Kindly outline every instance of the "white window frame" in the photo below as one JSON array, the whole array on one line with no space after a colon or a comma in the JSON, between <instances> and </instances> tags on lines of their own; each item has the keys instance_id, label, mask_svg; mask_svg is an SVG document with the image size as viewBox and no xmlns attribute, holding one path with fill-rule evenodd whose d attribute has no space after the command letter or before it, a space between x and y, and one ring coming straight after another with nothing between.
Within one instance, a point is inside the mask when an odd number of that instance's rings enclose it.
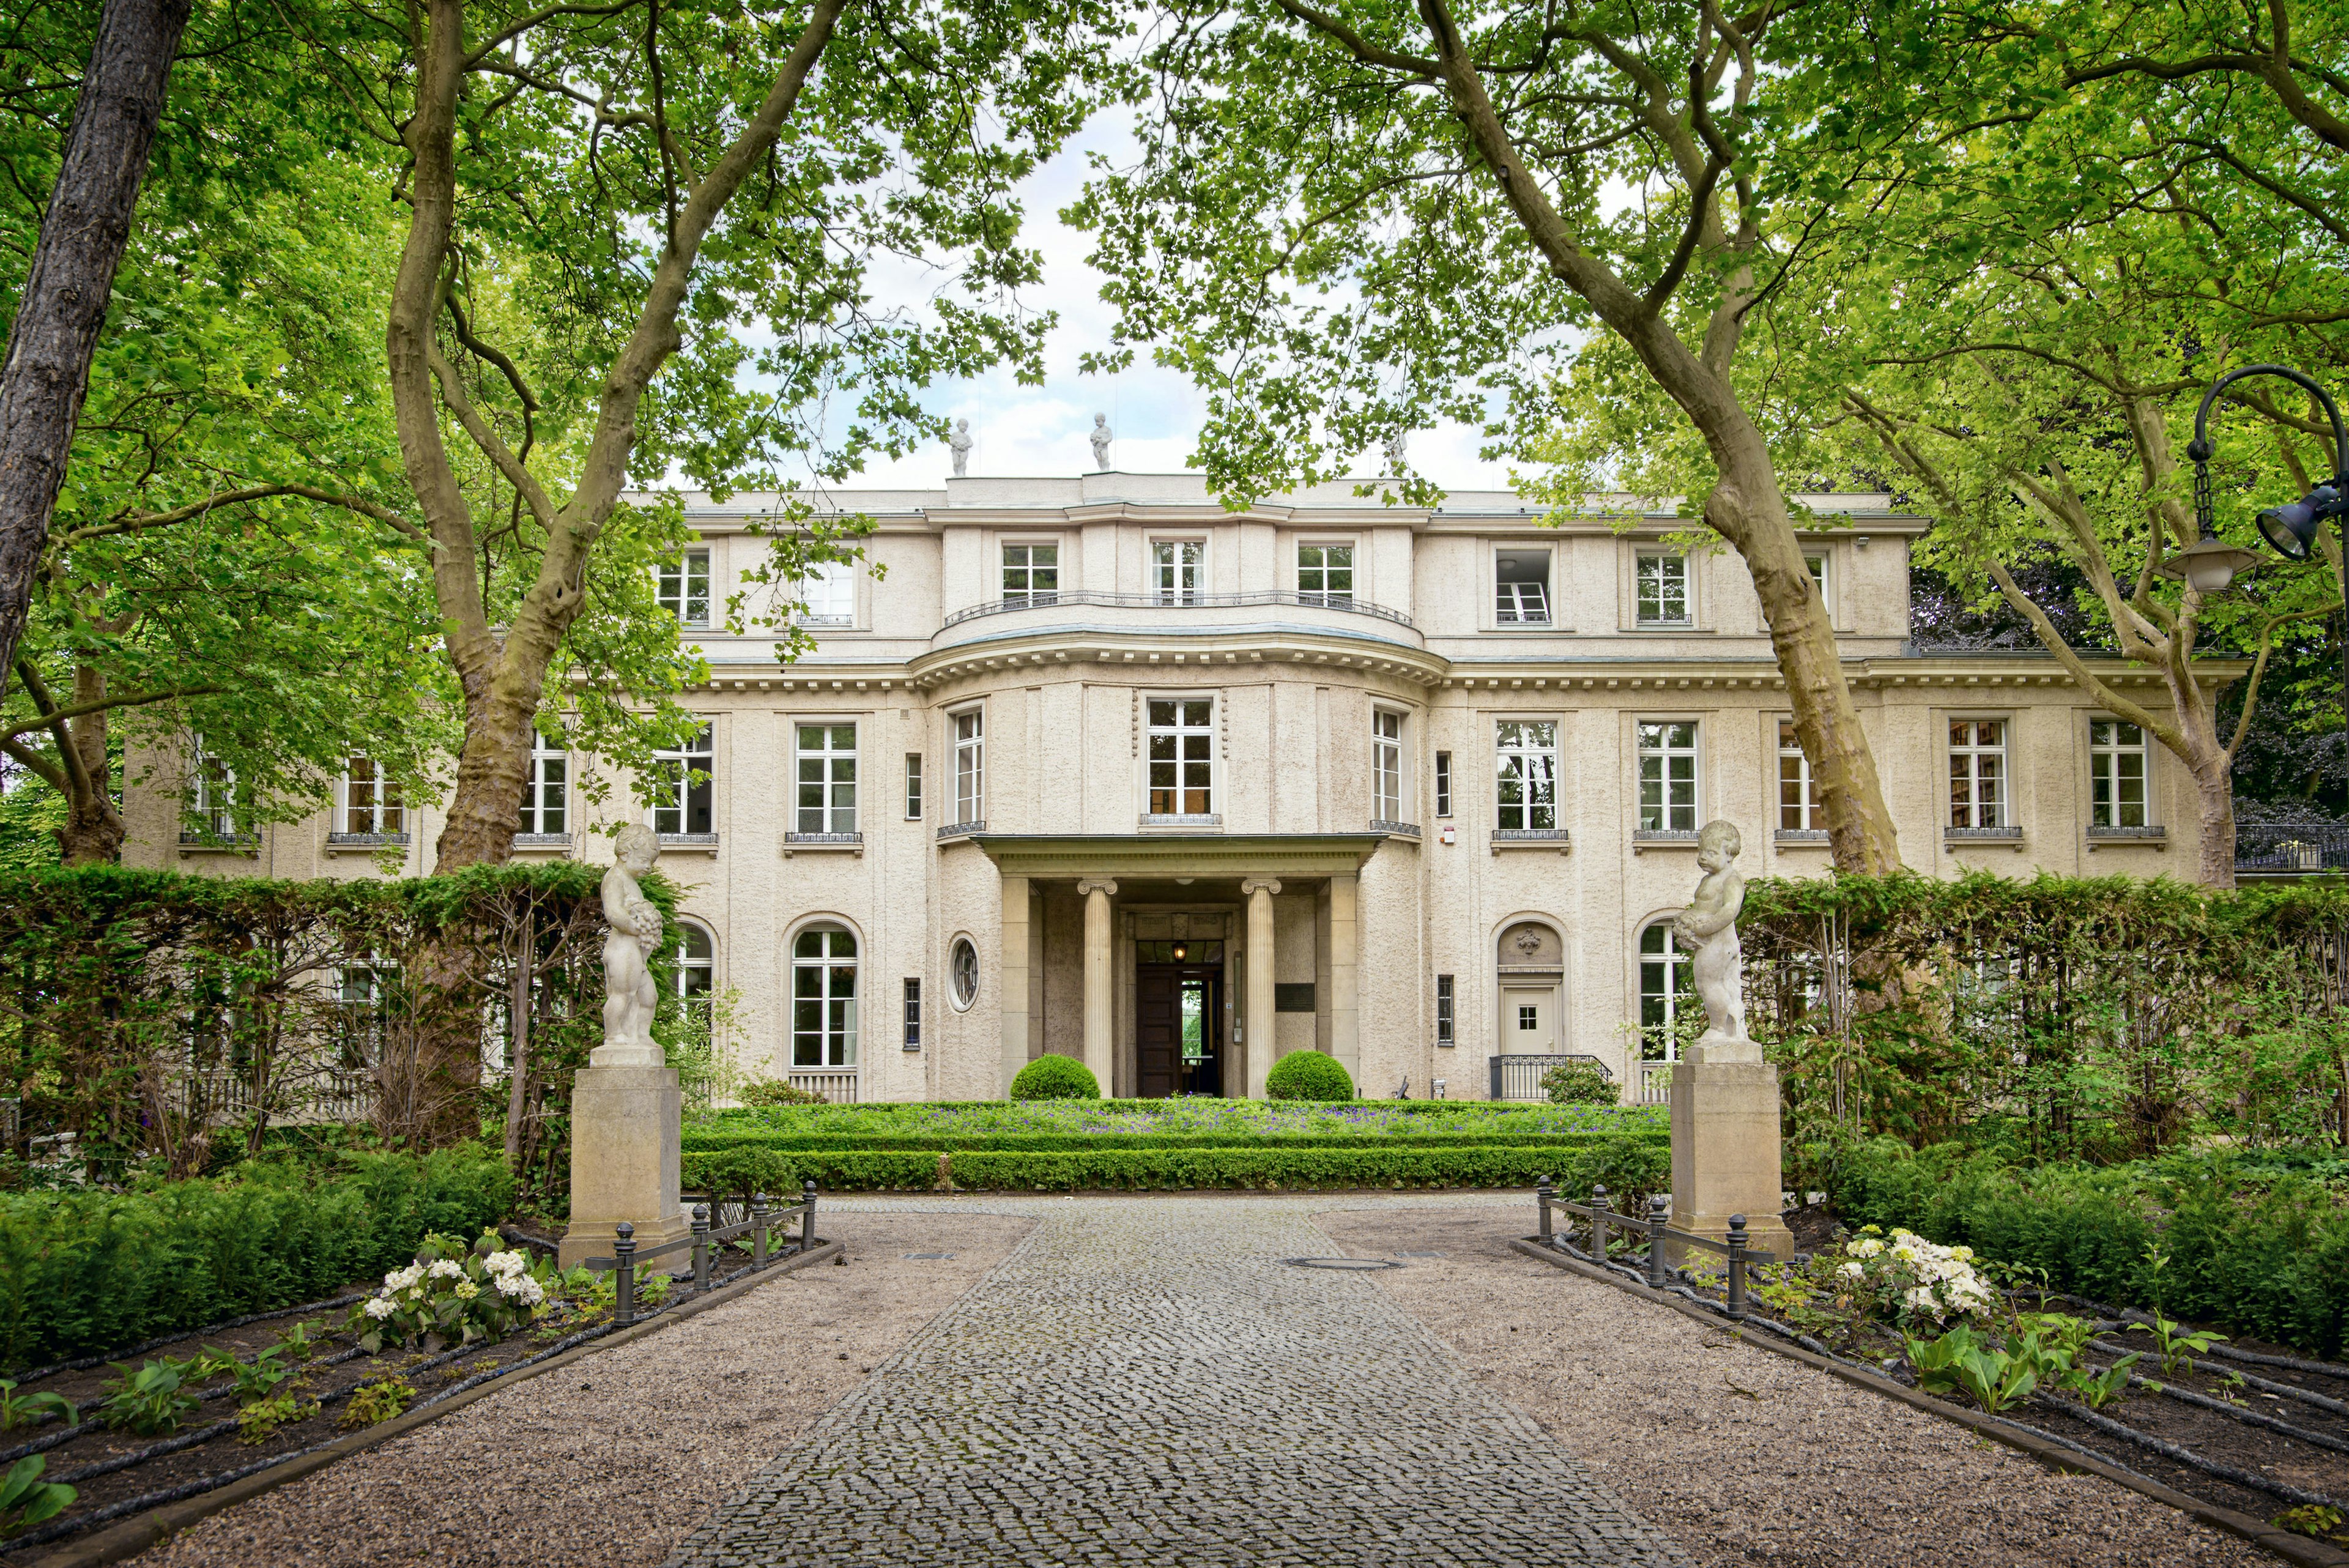
<instances>
[{"instance_id":1,"label":"white window frame","mask_svg":"<svg viewBox=\"0 0 2349 1568\"><path fill-rule=\"evenodd\" d=\"M1406 820L1405 714L1399 709L1374 706L1372 710L1371 743L1373 816L1376 821L1399 823Z\"/></svg>"},{"instance_id":2,"label":"white window frame","mask_svg":"<svg viewBox=\"0 0 2349 1568\"><path fill-rule=\"evenodd\" d=\"M1539 627L1547 628L1555 625L1555 584L1558 551L1547 545L1495 544L1492 555L1494 591L1494 624L1498 628ZM1547 563L1539 584L1503 582L1500 577L1500 559L1505 555L1521 555L1539 552Z\"/></svg>"},{"instance_id":3,"label":"white window frame","mask_svg":"<svg viewBox=\"0 0 2349 1568\"><path fill-rule=\"evenodd\" d=\"M1832 625L1836 618L1835 582L1832 552L1823 547L1818 550L1806 550L1804 556Z\"/></svg>"},{"instance_id":4,"label":"white window frame","mask_svg":"<svg viewBox=\"0 0 2349 1568\"><path fill-rule=\"evenodd\" d=\"M2151 753L2144 729L2116 716L2091 716L2089 721L2090 805L2089 822L2091 828L2119 831L2141 830L2152 826ZM2122 773L2122 764L2133 756L2137 760L2135 821L2123 821L2122 786L2130 781ZM2134 742L2123 738L2125 733L2134 733Z\"/></svg>"},{"instance_id":5,"label":"white window frame","mask_svg":"<svg viewBox=\"0 0 2349 1568\"><path fill-rule=\"evenodd\" d=\"M1203 603L1206 573L1206 542L1195 538L1159 538L1150 540L1149 588L1154 603L1160 606L1184 606Z\"/></svg>"},{"instance_id":6,"label":"white window frame","mask_svg":"<svg viewBox=\"0 0 2349 1568\"><path fill-rule=\"evenodd\" d=\"M1294 562L1297 591L1300 603L1329 607L1350 607L1357 599L1359 565L1356 542L1351 539L1301 539L1297 542ZM1343 572L1345 587L1341 589L1331 586L1333 574ZM1342 565L1330 561L1329 552L1343 551L1346 556ZM1321 552L1319 558L1309 566L1305 556L1308 551ZM1309 573L1313 574L1314 587L1308 587Z\"/></svg>"},{"instance_id":7,"label":"white window frame","mask_svg":"<svg viewBox=\"0 0 2349 1568\"><path fill-rule=\"evenodd\" d=\"M857 562L827 560L812 563L798 586L800 604L794 618L797 625L823 628L853 628L856 623Z\"/></svg>"},{"instance_id":8,"label":"white window frame","mask_svg":"<svg viewBox=\"0 0 2349 1568\"><path fill-rule=\"evenodd\" d=\"M356 754L348 758L337 786L336 820L341 835L360 837L404 838L407 833L407 811L398 783L388 777L382 763L369 757ZM364 780L354 771L362 763L371 771ZM364 787L365 804L359 799Z\"/></svg>"},{"instance_id":9,"label":"white window frame","mask_svg":"<svg viewBox=\"0 0 2349 1568\"><path fill-rule=\"evenodd\" d=\"M1560 722L1554 718L1497 717L1494 720L1495 791L1495 829L1504 832L1554 832L1559 829ZM1520 800L1513 803L1503 799L1506 787L1513 784L1519 786ZM1547 730L1547 739L1536 733Z\"/></svg>"},{"instance_id":10,"label":"white window frame","mask_svg":"<svg viewBox=\"0 0 2349 1568\"><path fill-rule=\"evenodd\" d=\"M652 762L657 776L667 781L667 800L656 799L647 809L647 824L662 838L696 837L715 833L714 724L706 721L698 733L679 748L654 752ZM709 824L704 828L692 827L695 792L702 792ZM692 774L697 772L704 775L698 786L692 783ZM663 826L663 813L672 814L671 825Z\"/></svg>"},{"instance_id":11,"label":"white window frame","mask_svg":"<svg viewBox=\"0 0 2349 1568\"><path fill-rule=\"evenodd\" d=\"M1782 716L1775 719L1777 770L1775 781L1778 833L1825 831L1826 824L1822 795L1806 753L1803 751L1791 717ZM1787 796L1790 784L1797 792L1791 805Z\"/></svg>"},{"instance_id":12,"label":"white window frame","mask_svg":"<svg viewBox=\"0 0 2349 1568\"><path fill-rule=\"evenodd\" d=\"M1634 718L1636 832L1643 833L1695 833L1701 824L1702 805L1702 723L1692 718ZM1686 784L1685 798L1676 798L1676 785ZM1650 801L1651 762L1656 799ZM1688 732L1684 742L1671 732L1683 729Z\"/></svg>"},{"instance_id":13,"label":"white window frame","mask_svg":"<svg viewBox=\"0 0 2349 1568\"><path fill-rule=\"evenodd\" d=\"M912 752L905 754L905 782L904 817L909 821L921 821L925 813L924 753Z\"/></svg>"},{"instance_id":14,"label":"white window frame","mask_svg":"<svg viewBox=\"0 0 2349 1568\"><path fill-rule=\"evenodd\" d=\"M1217 700L1213 692L1143 691L1143 817L1154 822L1203 821L1216 817L1220 793ZM1162 704L1174 708L1174 721L1161 723L1154 711ZM1186 710L1195 703L1205 708L1205 721L1194 724ZM1160 796L1160 768L1171 769L1165 780L1166 795ZM1162 759L1158 754L1160 741L1168 742L1170 755ZM1204 787L1195 782L1204 774Z\"/></svg>"},{"instance_id":15,"label":"white window frame","mask_svg":"<svg viewBox=\"0 0 2349 1568\"><path fill-rule=\"evenodd\" d=\"M716 991L718 942L714 931L699 920L688 918L678 921L678 935L673 955L676 966L675 993L694 1033L707 1041L712 1028ZM694 939L699 938L701 952L694 952Z\"/></svg>"},{"instance_id":16,"label":"white window frame","mask_svg":"<svg viewBox=\"0 0 2349 1568\"><path fill-rule=\"evenodd\" d=\"M551 836L568 833L568 748L550 742L533 730L532 749L527 763L526 781L518 832L524 836ZM548 797L551 792L554 799L550 807Z\"/></svg>"},{"instance_id":17,"label":"white window frame","mask_svg":"<svg viewBox=\"0 0 2349 1568\"><path fill-rule=\"evenodd\" d=\"M1633 604L1633 624L1640 628L1684 628L1694 626L1693 576L1687 553L1642 548L1634 552ZM1654 566L1656 613L1651 616L1648 611L1651 566ZM1674 576L1677 580L1680 614L1675 616L1669 614Z\"/></svg>"},{"instance_id":18,"label":"white window frame","mask_svg":"<svg viewBox=\"0 0 2349 1568\"><path fill-rule=\"evenodd\" d=\"M1003 602L1032 607L1057 604L1061 590L1059 539L1001 541L999 550L999 566ZM1040 588L1035 582L1038 573L1050 573L1050 586ZM1050 562L1038 562L1034 557L1037 551L1050 552ZM1015 589L1012 582L1015 570L1019 574L1021 586ZM1021 552L1021 560L1015 568L1012 556L1015 551Z\"/></svg>"},{"instance_id":19,"label":"white window frame","mask_svg":"<svg viewBox=\"0 0 2349 1568\"><path fill-rule=\"evenodd\" d=\"M1951 792L1948 827L1960 830L1997 831L2013 828L2012 722L2006 717L1948 717L1948 777ZM1979 738L1981 726L1996 726L1997 741L1984 744ZM1957 730L1961 725L1968 732L1961 742ZM1996 763L1986 770L1985 762Z\"/></svg>"},{"instance_id":20,"label":"white window frame","mask_svg":"<svg viewBox=\"0 0 2349 1568\"><path fill-rule=\"evenodd\" d=\"M963 931L950 940L947 956L948 1002L956 1012L967 1012L978 1002L981 981L980 962L974 938ZM969 955L969 985L966 988L962 982L961 958L967 950Z\"/></svg>"},{"instance_id":21,"label":"white window frame","mask_svg":"<svg viewBox=\"0 0 2349 1568\"><path fill-rule=\"evenodd\" d=\"M191 738L191 812L201 825L197 831L214 839L232 840L237 836L237 781L234 772L221 759L206 751L201 732ZM217 763L218 778L212 776Z\"/></svg>"},{"instance_id":22,"label":"white window frame","mask_svg":"<svg viewBox=\"0 0 2349 1568\"><path fill-rule=\"evenodd\" d=\"M792 832L803 835L845 835L857 833L860 729L854 719L818 716L792 720ZM844 750L839 742L842 731L848 736ZM812 805L807 798L812 786L817 797ZM816 733L817 744L809 746L810 732ZM817 776L808 776L812 763Z\"/></svg>"},{"instance_id":23,"label":"white window frame","mask_svg":"<svg viewBox=\"0 0 2349 1568\"><path fill-rule=\"evenodd\" d=\"M793 933L790 950L792 1060L787 1070L854 1069L858 1064L858 1015L862 987L862 945L854 932L835 921L816 921ZM818 1008L814 1028L807 1028L803 1007L812 1001ZM812 957L802 952L811 937L819 938L819 952ZM845 938L849 950L844 959L833 950L836 938ZM802 1060L802 1050L812 1040L815 1061ZM845 992L839 991L839 970L849 971Z\"/></svg>"},{"instance_id":24,"label":"white window frame","mask_svg":"<svg viewBox=\"0 0 2349 1568\"><path fill-rule=\"evenodd\" d=\"M706 629L711 623L711 551L705 546L684 550L675 564L663 563L656 566L656 598L661 607L674 614L681 628Z\"/></svg>"},{"instance_id":25,"label":"white window frame","mask_svg":"<svg viewBox=\"0 0 2349 1568\"><path fill-rule=\"evenodd\" d=\"M1640 927L1633 942L1638 981L1634 991L1639 1043L1641 1061L1670 1063L1678 1060L1677 1022L1687 1006L1702 1007L1694 992L1692 974L1693 954L1680 949L1671 917L1660 917ZM1651 991L1650 983L1651 964L1661 972L1661 988ZM1661 932L1660 950L1651 952L1650 937ZM1651 998L1656 1000L1658 1018L1650 1018Z\"/></svg>"},{"instance_id":26,"label":"white window frame","mask_svg":"<svg viewBox=\"0 0 2349 1568\"><path fill-rule=\"evenodd\" d=\"M1440 819L1448 819L1453 815L1454 766L1452 751L1444 750L1436 752L1434 762L1434 816Z\"/></svg>"},{"instance_id":27,"label":"white window frame","mask_svg":"<svg viewBox=\"0 0 2349 1568\"><path fill-rule=\"evenodd\" d=\"M950 711L947 716L949 754L953 757L954 817L952 825L957 826L984 821L986 773L984 706L973 706Z\"/></svg>"}]
</instances>

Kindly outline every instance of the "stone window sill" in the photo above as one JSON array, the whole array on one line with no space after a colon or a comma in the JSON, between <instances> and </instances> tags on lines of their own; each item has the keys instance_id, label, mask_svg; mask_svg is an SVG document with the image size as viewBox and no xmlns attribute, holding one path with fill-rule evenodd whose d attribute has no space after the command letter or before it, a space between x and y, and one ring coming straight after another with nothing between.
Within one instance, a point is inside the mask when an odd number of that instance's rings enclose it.
<instances>
[{"instance_id":1,"label":"stone window sill","mask_svg":"<svg viewBox=\"0 0 2349 1568\"><path fill-rule=\"evenodd\" d=\"M2085 847L2090 853L2100 847L2114 846L2167 847L2166 827L2159 826L2131 827L2099 827L2091 826L2085 829Z\"/></svg>"},{"instance_id":2,"label":"stone window sill","mask_svg":"<svg viewBox=\"0 0 2349 1568\"><path fill-rule=\"evenodd\" d=\"M1944 829L1944 846L1951 849L1971 846L1995 847L2010 847L2019 852L2023 846L2023 832L2018 826L1987 828L1948 827Z\"/></svg>"},{"instance_id":3,"label":"stone window sill","mask_svg":"<svg viewBox=\"0 0 2349 1568\"><path fill-rule=\"evenodd\" d=\"M217 837L182 833L178 841L178 850L181 857L202 855L236 855L250 858L257 857L259 839L257 835L240 835L229 837Z\"/></svg>"},{"instance_id":4,"label":"stone window sill","mask_svg":"<svg viewBox=\"0 0 2349 1568\"><path fill-rule=\"evenodd\" d=\"M715 856L719 851L719 835L714 833L678 833L656 835L663 852L701 853Z\"/></svg>"},{"instance_id":5,"label":"stone window sill","mask_svg":"<svg viewBox=\"0 0 2349 1568\"><path fill-rule=\"evenodd\" d=\"M942 841L983 833L988 829L985 819L974 819L941 827L937 832L936 838Z\"/></svg>"},{"instance_id":6,"label":"stone window sill","mask_svg":"<svg viewBox=\"0 0 2349 1568\"><path fill-rule=\"evenodd\" d=\"M1830 843L1830 835L1825 829L1777 829L1775 835L1775 844L1783 848L1825 848Z\"/></svg>"},{"instance_id":7,"label":"stone window sill","mask_svg":"<svg viewBox=\"0 0 2349 1568\"><path fill-rule=\"evenodd\" d=\"M1492 829L1490 846L1491 853L1496 855L1505 850L1526 849L1547 849L1561 854L1569 852L1571 845L1569 829Z\"/></svg>"},{"instance_id":8,"label":"stone window sill","mask_svg":"<svg viewBox=\"0 0 2349 1568\"><path fill-rule=\"evenodd\" d=\"M848 852L859 857L864 853L864 836L860 833L806 833L786 832L781 836L781 854L785 859L802 852Z\"/></svg>"},{"instance_id":9,"label":"stone window sill","mask_svg":"<svg viewBox=\"0 0 2349 1568\"><path fill-rule=\"evenodd\" d=\"M1143 829L1209 831L1219 831L1222 826L1220 814L1144 814L1139 817L1139 826Z\"/></svg>"},{"instance_id":10,"label":"stone window sill","mask_svg":"<svg viewBox=\"0 0 2349 1568\"><path fill-rule=\"evenodd\" d=\"M512 847L514 852L545 852L568 853L573 847L571 836L566 833L517 833L513 838Z\"/></svg>"},{"instance_id":11,"label":"stone window sill","mask_svg":"<svg viewBox=\"0 0 2349 1568\"><path fill-rule=\"evenodd\" d=\"M1699 847L1700 833L1695 830L1665 830L1638 829L1632 833L1632 846L1635 854L1654 850L1694 850Z\"/></svg>"},{"instance_id":12,"label":"stone window sill","mask_svg":"<svg viewBox=\"0 0 2349 1568\"><path fill-rule=\"evenodd\" d=\"M367 834L328 833L325 848L328 854L357 853L373 854L386 848L406 849L411 836L406 832L392 834Z\"/></svg>"},{"instance_id":13,"label":"stone window sill","mask_svg":"<svg viewBox=\"0 0 2349 1568\"><path fill-rule=\"evenodd\" d=\"M1376 834L1382 834L1392 836L1417 839L1422 836L1421 826L1415 824L1381 819L1374 819L1370 822L1368 831Z\"/></svg>"}]
</instances>

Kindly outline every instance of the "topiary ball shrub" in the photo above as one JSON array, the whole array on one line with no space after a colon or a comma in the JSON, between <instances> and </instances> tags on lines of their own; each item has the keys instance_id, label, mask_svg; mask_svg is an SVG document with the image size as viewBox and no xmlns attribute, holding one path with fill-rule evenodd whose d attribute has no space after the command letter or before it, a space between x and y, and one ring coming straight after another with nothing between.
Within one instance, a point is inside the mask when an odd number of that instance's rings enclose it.
<instances>
[{"instance_id":1,"label":"topiary ball shrub","mask_svg":"<svg viewBox=\"0 0 2349 1568\"><path fill-rule=\"evenodd\" d=\"M1094 1075L1079 1061L1064 1055L1047 1054L1030 1062L1016 1075L1010 1086L1010 1099L1019 1101L1102 1098L1100 1088Z\"/></svg>"},{"instance_id":2,"label":"topiary ball shrub","mask_svg":"<svg viewBox=\"0 0 2349 1568\"><path fill-rule=\"evenodd\" d=\"M1571 1062L1546 1070L1539 1082L1550 1103L1558 1105L1583 1104L1612 1106L1619 1103L1620 1096L1618 1086L1601 1065L1594 1062Z\"/></svg>"},{"instance_id":3,"label":"topiary ball shrub","mask_svg":"<svg viewBox=\"0 0 2349 1568\"><path fill-rule=\"evenodd\" d=\"M1345 1069L1335 1058L1315 1050L1298 1050L1278 1059L1267 1076L1267 1095L1272 1100L1346 1101L1355 1097L1355 1087Z\"/></svg>"}]
</instances>

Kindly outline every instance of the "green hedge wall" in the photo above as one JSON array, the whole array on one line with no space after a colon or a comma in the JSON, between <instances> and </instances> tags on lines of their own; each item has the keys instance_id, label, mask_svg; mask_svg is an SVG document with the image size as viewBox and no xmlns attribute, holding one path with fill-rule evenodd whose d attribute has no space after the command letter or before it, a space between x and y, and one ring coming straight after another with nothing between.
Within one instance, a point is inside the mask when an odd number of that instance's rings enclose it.
<instances>
[{"instance_id":1,"label":"green hedge wall","mask_svg":"<svg viewBox=\"0 0 2349 1568\"><path fill-rule=\"evenodd\" d=\"M2349 1325L2349 1213L2339 1196L2320 1180L2266 1168L2226 1154L2174 1155L2138 1164L2103 1168L2062 1164L2023 1169L1951 1143L1914 1153L1897 1140L1884 1137L1841 1156L1829 1174L1830 1197L1845 1223L1905 1227L1943 1244L1967 1244L1988 1260L2044 1271L2052 1288L2106 1302L2169 1312L2333 1358L2342 1353ZM2151 1257L2157 1246L2168 1260L2157 1270Z\"/></svg>"},{"instance_id":2,"label":"green hedge wall","mask_svg":"<svg viewBox=\"0 0 2349 1568\"><path fill-rule=\"evenodd\" d=\"M0 1198L0 1366L16 1368L113 1351L159 1335L329 1295L406 1263L427 1231L474 1234L509 1211L514 1184L501 1157L470 1147L425 1156L345 1153L326 1168L273 1162L245 1164L225 1179L183 1181L145 1191L27 1193Z\"/></svg>"},{"instance_id":3,"label":"green hedge wall","mask_svg":"<svg viewBox=\"0 0 2349 1568\"><path fill-rule=\"evenodd\" d=\"M1081 1151L983 1150L857 1151L737 1147L685 1153L683 1180L688 1189L740 1193L754 1186L781 1195L812 1177L823 1190L937 1189L943 1157L955 1188L1010 1190L1249 1189L1270 1189L1418 1187L1528 1187L1548 1174L1571 1194L1601 1181L1621 1200L1669 1187L1669 1146L1651 1140L1622 1137L1573 1145L1454 1147L1319 1147L1087 1148Z\"/></svg>"},{"instance_id":4,"label":"green hedge wall","mask_svg":"<svg viewBox=\"0 0 2349 1568\"><path fill-rule=\"evenodd\" d=\"M792 1133L688 1126L682 1138L686 1154L737 1147L763 1147L783 1152L942 1152L983 1151L1082 1154L1103 1150L1237 1148L1299 1149L1470 1148L1529 1147L1526 1133L1263 1134L998 1134L975 1136ZM1569 1147L1627 1141L1669 1146L1669 1130L1641 1128L1637 1130L1547 1133L1540 1135L1538 1147Z\"/></svg>"}]
</instances>

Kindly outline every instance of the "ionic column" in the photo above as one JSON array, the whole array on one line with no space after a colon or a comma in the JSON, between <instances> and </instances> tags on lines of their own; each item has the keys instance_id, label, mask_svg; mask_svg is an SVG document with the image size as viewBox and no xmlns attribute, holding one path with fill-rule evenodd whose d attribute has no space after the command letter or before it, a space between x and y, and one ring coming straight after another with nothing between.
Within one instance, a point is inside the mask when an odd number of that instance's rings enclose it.
<instances>
[{"instance_id":1,"label":"ionic column","mask_svg":"<svg viewBox=\"0 0 2349 1568\"><path fill-rule=\"evenodd\" d=\"M1274 1018L1275 934L1272 898L1282 888L1278 879L1253 877L1242 880L1241 890L1247 902L1245 1038L1243 1044L1247 1064L1247 1096L1256 1099L1267 1098L1267 1079L1274 1060Z\"/></svg>"},{"instance_id":2,"label":"ionic column","mask_svg":"<svg viewBox=\"0 0 2349 1568\"><path fill-rule=\"evenodd\" d=\"M1107 879L1081 879L1076 889L1085 899L1082 980L1082 1059L1095 1077L1104 1096L1112 1096L1113 1002L1112 955L1112 922L1110 899L1117 891L1117 883Z\"/></svg>"}]
</instances>

